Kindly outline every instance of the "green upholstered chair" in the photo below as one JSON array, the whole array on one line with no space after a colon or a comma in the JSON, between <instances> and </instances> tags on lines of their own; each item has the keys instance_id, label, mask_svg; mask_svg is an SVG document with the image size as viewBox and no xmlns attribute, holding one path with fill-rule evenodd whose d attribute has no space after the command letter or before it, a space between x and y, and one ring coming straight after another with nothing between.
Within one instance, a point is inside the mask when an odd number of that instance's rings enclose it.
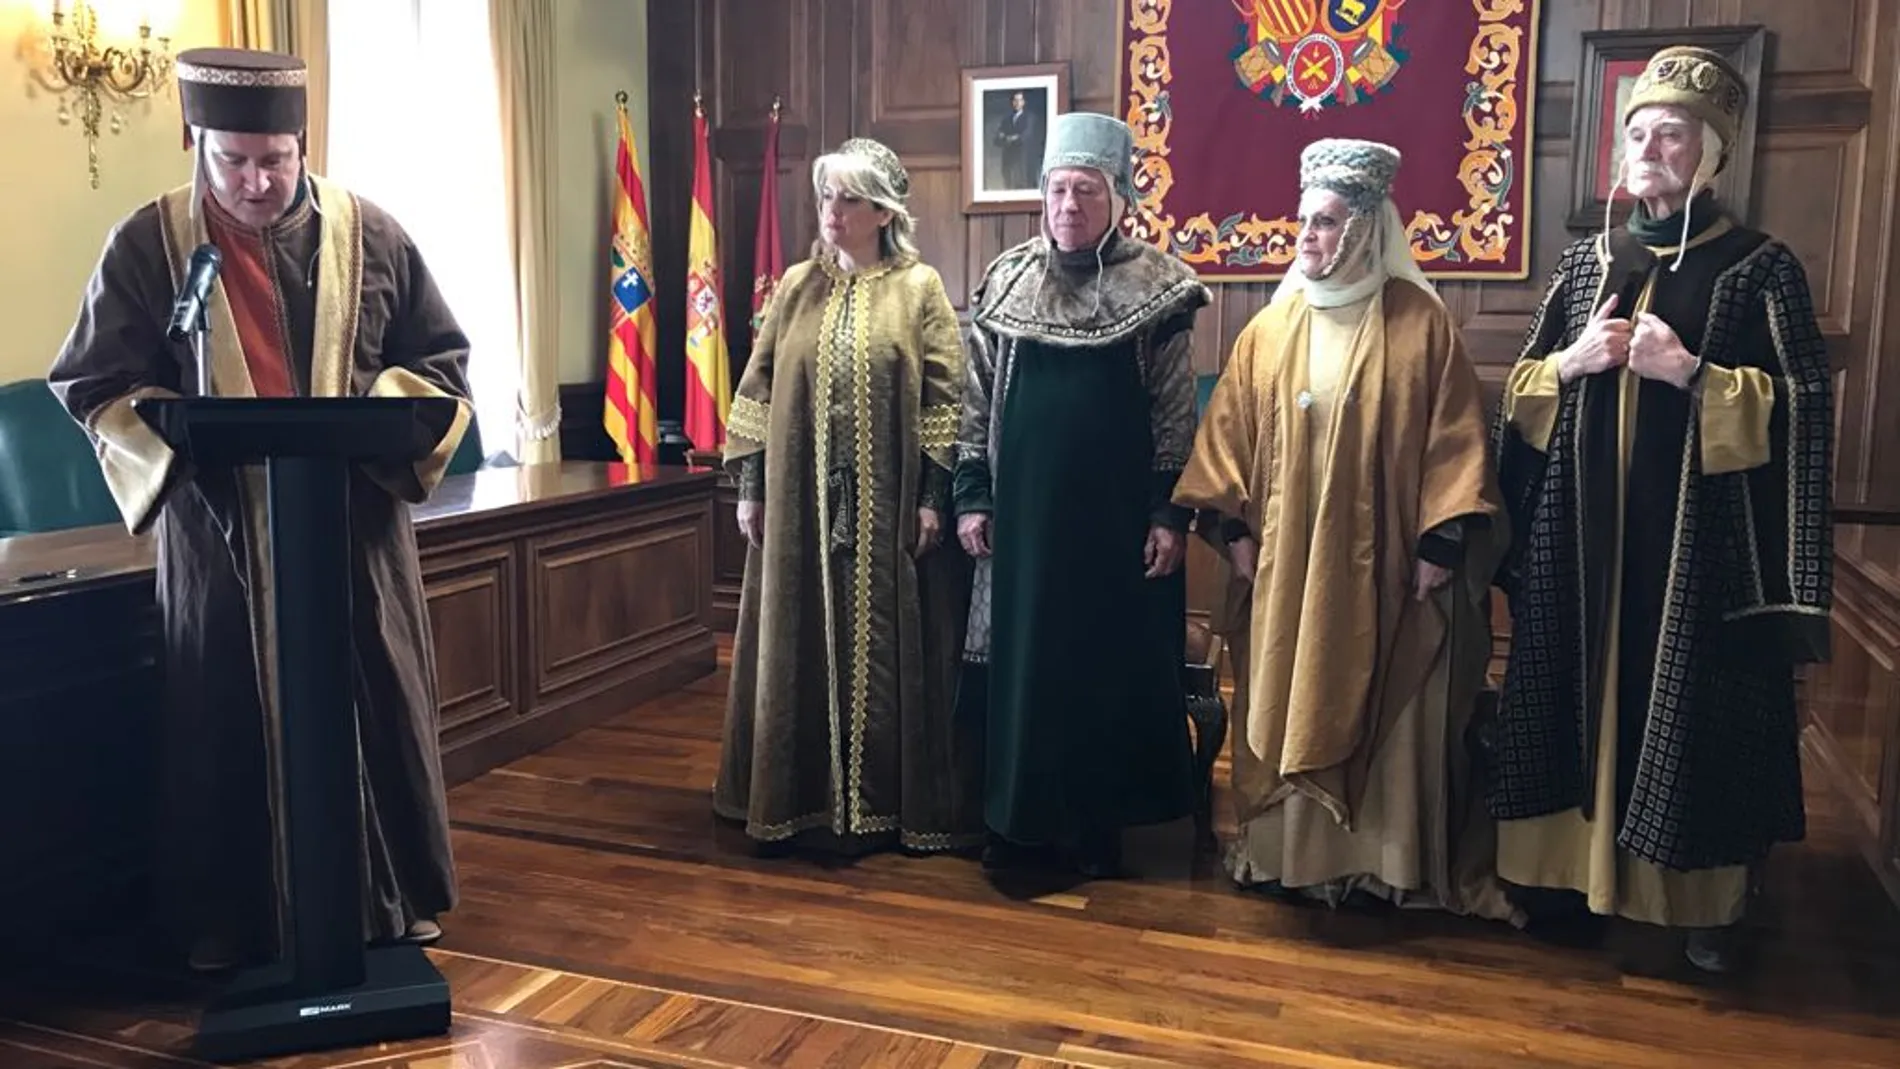
<instances>
[{"instance_id":1,"label":"green upholstered chair","mask_svg":"<svg viewBox=\"0 0 1900 1069\"><path fill-rule=\"evenodd\" d=\"M108 490L89 439L59 403L42 378L0 385L0 538L122 521ZM477 426L472 420L445 473L456 476L477 470L483 462L483 446Z\"/></svg>"},{"instance_id":2,"label":"green upholstered chair","mask_svg":"<svg viewBox=\"0 0 1900 1069\"><path fill-rule=\"evenodd\" d=\"M481 467L484 457L482 443L477 422L471 418L463 437L445 470L445 477L471 473Z\"/></svg>"},{"instance_id":3,"label":"green upholstered chair","mask_svg":"<svg viewBox=\"0 0 1900 1069\"><path fill-rule=\"evenodd\" d=\"M1196 393L1196 413L1197 419L1204 414L1212 394L1219 379L1219 373L1198 374L1195 381Z\"/></svg>"},{"instance_id":4,"label":"green upholstered chair","mask_svg":"<svg viewBox=\"0 0 1900 1069\"><path fill-rule=\"evenodd\" d=\"M122 517L108 491L90 441L82 429L70 418L42 378L0 385L0 537L119 522Z\"/></svg>"}]
</instances>

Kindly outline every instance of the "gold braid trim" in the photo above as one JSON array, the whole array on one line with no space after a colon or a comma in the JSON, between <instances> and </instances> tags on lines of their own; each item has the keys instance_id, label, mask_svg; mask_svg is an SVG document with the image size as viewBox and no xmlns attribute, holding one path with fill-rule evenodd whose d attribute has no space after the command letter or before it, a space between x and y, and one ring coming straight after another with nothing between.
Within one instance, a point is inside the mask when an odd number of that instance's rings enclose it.
<instances>
[{"instance_id":1,"label":"gold braid trim","mask_svg":"<svg viewBox=\"0 0 1900 1069\"><path fill-rule=\"evenodd\" d=\"M919 433L920 450L930 452L949 449L955 445L960 426L961 409L959 404L933 404L924 407L920 418Z\"/></svg>"},{"instance_id":2,"label":"gold braid trim","mask_svg":"<svg viewBox=\"0 0 1900 1069\"><path fill-rule=\"evenodd\" d=\"M770 410L769 403L758 401L743 395L735 395L732 401L727 427L728 435L763 444L768 440L770 421Z\"/></svg>"},{"instance_id":3,"label":"gold braid trim","mask_svg":"<svg viewBox=\"0 0 1900 1069\"><path fill-rule=\"evenodd\" d=\"M852 346L855 423L856 516L854 546L856 571L853 577L852 674L850 697L850 755L848 788L850 831L865 833L896 828L894 819L888 827L866 820L863 792L863 753L868 711L872 617L871 602L873 547L882 544L876 526L878 518L875 493L876 470L873 461L869 313L862 287L856 288L852 324Z\"/></svg>"},{"instance_id":4,"label":"gold braid trim","mask_svg":"<svg viewBox=\"0 0 1900 1069\"><path fill-rule=\"evenodd\" d=\"M830 757L833 830L841 832L843 769L838 718L839 684L835 637L837 633L831 552L827 544L832 520L826 482L830 470L831 402L833 367L841 314L848 303L849 285L833 285L825 303L821 319L815 378L816 393L813 415L814 471L819 483L817 493L820 581L826 642L827 712Z\"/></svg>"}]
</instances>

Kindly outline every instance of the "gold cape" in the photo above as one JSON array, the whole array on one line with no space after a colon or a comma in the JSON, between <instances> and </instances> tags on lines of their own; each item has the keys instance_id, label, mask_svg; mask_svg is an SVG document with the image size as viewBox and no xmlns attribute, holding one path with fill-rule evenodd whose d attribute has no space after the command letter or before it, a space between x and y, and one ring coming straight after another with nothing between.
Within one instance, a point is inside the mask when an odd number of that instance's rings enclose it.
<instances>
[{"instance_id":1,"label":"gold cape","mask_svg":"<svg viewBox=\"0 0 1900 1069\"><path fill-rule=\"evenodd\" d=\"M1259 565L1252 584L1250 691L1246 746L1279 774L1272 801L1298 789L1318 800L1349 830L1373 754L1392 718L1424 684L1447 638L1447 621L1438 605L1413 597L1419 536L1460 517L1484 517L1486 523L1466 524L1463 596L1483 600L1505 531L1490 464L1480 385L1450 318L1433 295L1408 282L1392 279L1377 297L1349 354L1325 450L1310 450L1299 397L1307 388L1310 309L1304 294L1294 293L1262 310L1243 332L1202 417L1191 459L1174 493L1175 503L1241 520L1260 538ZM1314 456L1324 457L1326 479L1316 508L1308 502Z\"/></svg>"}]
</instances>

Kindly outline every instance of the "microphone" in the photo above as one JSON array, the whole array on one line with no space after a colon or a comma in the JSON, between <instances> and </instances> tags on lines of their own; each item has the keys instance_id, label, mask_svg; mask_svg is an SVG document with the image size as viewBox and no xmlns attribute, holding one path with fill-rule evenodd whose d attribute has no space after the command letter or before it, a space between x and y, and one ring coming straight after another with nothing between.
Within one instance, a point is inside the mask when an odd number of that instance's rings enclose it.
<instances>
[{"instance_id":1,"label":"microphone","mask_svg":"<svg viewBox=\"0 0 1900 1069\"><path fill-rule=\"evenodd\" d=\"M221 253L215 245L207 242L198 246L192 253L184 282L176 298L167 337L174 341L184 340L200 326L211 286L218 274L221 264Z\"/></svg>"}]
</instances>

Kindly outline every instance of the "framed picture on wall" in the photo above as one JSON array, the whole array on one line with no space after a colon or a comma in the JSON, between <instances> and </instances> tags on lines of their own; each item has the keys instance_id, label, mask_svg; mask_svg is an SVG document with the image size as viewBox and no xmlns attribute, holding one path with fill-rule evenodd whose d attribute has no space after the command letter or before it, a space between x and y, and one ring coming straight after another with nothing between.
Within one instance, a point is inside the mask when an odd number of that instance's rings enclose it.
<instances>
[{"instance_id":1,"label":"framed picture on wall","mask_svg":"<svg viewBox=\"0 0 1900 1069\"><path fill-rule=\"evenodd\" d=\"M1040 166L1047 132L1054 117L1069 110L1069 65L1063 63L972 68L963 70L961 164L965 190L965 210L969 213L1010 213L1040 210Z\"/></svg>"},{"instance_id":2,"label":"framed picture on wall","mask_svg":"<svg viewBox=\"0 0 1900 1069\"><path fill-rule=\"evenodd\" d=\"M1658 30L1585 31L1573 118L1570 208L1566 223L1573 230L1588 232L1602 229L1613 175L1621 173L1623 146L1622 111L1636 80L1650 58L1665 47L1686 45L1703 47L1723 56L1740 72L1751 93L1726 168L1715 178L1715 190L1722 203L1739 218L1749 218L1758 110L1766 32L1759 24ZM1627 211L1620 207L1613 220L1619 221Z\"/></svg>"}]
</instances>

